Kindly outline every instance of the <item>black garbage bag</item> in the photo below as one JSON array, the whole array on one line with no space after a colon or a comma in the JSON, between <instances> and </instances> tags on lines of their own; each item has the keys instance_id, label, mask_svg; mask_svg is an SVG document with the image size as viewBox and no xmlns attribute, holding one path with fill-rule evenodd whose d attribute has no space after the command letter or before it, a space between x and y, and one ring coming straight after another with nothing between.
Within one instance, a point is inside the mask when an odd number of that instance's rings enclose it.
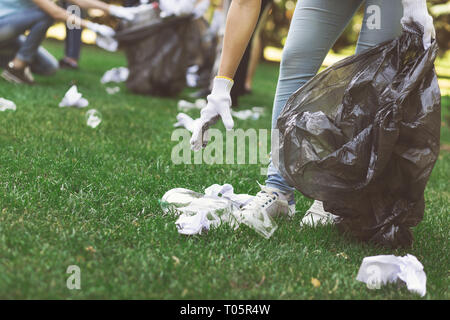
<instances>
[{"instance_id":1,"label":"black garbage bag","mask_svg":"<svg viewBox=\"0 0 450 320\"><path fill-rule=\"evenodd\" d=\"M161 96L174 96L181 92L186 86L186 75L187 69L192 63L192 58L197 52L201 46L201 37L198 31L198 26L192 16L185 16L181 17L171 17L163 19L155 19L146 24L126 28L117 33L116 37L124 50L128 61L129 75L126 86L133 92L141 94L147 94Z\"/></svg>"},{"instance_id":2,"label":"black garbage bag","mask_svg":"<svg viewBox=\"0 0 450 320\"><path fill-rule=\"evenodd\" d=\"M441 99L434 64L438 48L435 42L425 51L422 42L422 27L414 23L403 26L403 34L394 40L383 43L361 54L349 57L328 68L316 76L290 97L277 122L280 137L278 169L287 181L306 196L323 201L325 210L338 216L336 223L340 230L349 232L359 239L391 247L406 247L412 245L413 239L410 228L417 225L424 216L424 190L439 153Z\"/></svg>"}]
</instances>

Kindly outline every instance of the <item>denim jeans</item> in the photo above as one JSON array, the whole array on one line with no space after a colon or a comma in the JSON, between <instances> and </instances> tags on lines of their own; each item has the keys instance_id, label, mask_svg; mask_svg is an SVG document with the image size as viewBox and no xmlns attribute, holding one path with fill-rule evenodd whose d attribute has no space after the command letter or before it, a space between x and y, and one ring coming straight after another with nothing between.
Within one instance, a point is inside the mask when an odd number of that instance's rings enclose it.
<instances>
[{"instance_id":1,"label":"denim jeans","mask_svg":"<svg viewBox=\"0 0 450 320\"><path fill-rule=\"evenodd\" d=\"M58 68L58 62L53 56L40 46L45 37L47 29L52 25L53 21L46 13L37 8L30 8L17 13L11 14L0 18L0 66L5 67L9 61L16 57L21 60L27 62L31 67L32 71L41 74L48 75L54 73ZM22 34L29 30L28 37Z\"/></svg>"},{"instance_id":2,"label":"denim jeans","mask_svg":"<svg viewBox=\"0 0 450 320\"><path fill-rule=\"evenodd\" d=\"M331 47L340 36L355 13L364 1L360 0L299 0L296 6L283 52L272 114L272 128L276 128L276 122L288 99L293 93L301 87L317 73ZM401 0L365 0L365 14L356 48L356 53L360 53L380 43L394 38L400 35L402 30L400 21L403 15L403 9ZM268 168L266 185L276 188L288 193L295 191L280 174L271 161ZM373 19L373 4L379 8L380 25L375 28L368 28L367 19Z\"/></svg>"},{"instance_id":3,"label":"denim jeans","mask_svg":"<svg viewBox=\"0 0 450 320\"><path fill-rule=\"evenodd\" d=\"M81 42L82 30L84 29L80 28L74 29L70 29L66 27L65 50L65 56L76 60L79 60L81 48L82 40ZM67 1L61 1L61 5L65 8L69 8L73 4ZM83 10L81 13L81 17L83 17Z\"/></svg>"}]
</instances>

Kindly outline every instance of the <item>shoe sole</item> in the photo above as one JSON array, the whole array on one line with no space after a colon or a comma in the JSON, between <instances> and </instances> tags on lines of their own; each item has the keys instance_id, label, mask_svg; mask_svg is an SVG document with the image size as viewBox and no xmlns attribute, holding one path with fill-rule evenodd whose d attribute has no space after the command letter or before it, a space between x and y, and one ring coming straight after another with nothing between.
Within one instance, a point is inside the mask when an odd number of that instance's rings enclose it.
<instances>
[{"instance_id":1,"label":"shoe sole","mask_svg":"<svg viewBox=\"0 0 450 320\"><path fill-rule=\"evenodd\" d=\"M2 77L2 78L11 83L20 84L26 84L31 85L31 83L28 83L15 76L9 72L7 71L3 71L1 75Z\"/></svg>"}]
</instances>

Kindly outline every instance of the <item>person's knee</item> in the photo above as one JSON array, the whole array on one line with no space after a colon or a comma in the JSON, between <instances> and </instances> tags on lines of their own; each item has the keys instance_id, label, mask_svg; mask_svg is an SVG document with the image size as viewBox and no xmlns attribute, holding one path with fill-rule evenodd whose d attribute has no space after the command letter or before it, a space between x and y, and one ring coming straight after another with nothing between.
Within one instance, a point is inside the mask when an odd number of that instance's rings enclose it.
<instances>
[{"instance_id":1,"label":"person's knee","mask_svg":"<svg viewBox=\"0 0 450 320\"><path fill-rule=\"evenodd\" d=\"M312 49L304 46L292 46L286 46L283 51L280 66L280 80L293 79L305 79L309 78L315 74L320 66L322 57L321 59L322 52L316 52Z\"/></svg>"},{"instance_id":2,"label":"person's knee","mask_svg":"<svg viewBox=\"0 0 450 320\"><path fill-rule=\"evenodd\" d=\"M50 27L54 24L54 19L46 13L41 10L39 10L40 15L37 23L36 24L40 26L40 27L44 29L48 29Z\"/></svg>"}]
</instances>

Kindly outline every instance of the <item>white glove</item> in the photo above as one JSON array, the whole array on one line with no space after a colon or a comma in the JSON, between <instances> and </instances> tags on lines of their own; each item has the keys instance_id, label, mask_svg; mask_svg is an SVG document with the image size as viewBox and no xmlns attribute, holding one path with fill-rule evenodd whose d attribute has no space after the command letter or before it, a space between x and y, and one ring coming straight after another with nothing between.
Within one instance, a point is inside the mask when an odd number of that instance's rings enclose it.
<instances>
[{"instance_id":1,"label":"white glove","mask_svg":"<svg viewBox=\"0 0 450 320\"><path fill-rule=\"evenodd\" d=\"M232 101L231 102L230 92L234 82L230 79L222 77L216 77L213 82L213 86L211 94L207 98L208 103L206 107L201 110L200 120L196 122L190 142L191 143L191 147L194 151L198 151L208 143L208 131L209 127L217 122L220 116L226 129L231 130L234 125L230 109Z\"/></svg>"},{"instance_id":2,"label":"white glove","mask_svg":"<svg viewBox=\"0 0 450 320\"><path fill-rule=\"evenodd\" d=\"M112 28L108 26L90 22L87 23L87 28L96 33L104 37L109 38L113 37L115 36L115 32Z\"/></svg>"},{"instance_id":3,"label":"white glove","mask_svg":"<svg viewBox=\"0 0 450 320\"><path fill-rule=\"evenodd\" d=\"M117 18L126 20L131 21L135 18L136 9L134 8L126 8L121 6L111 5L109 7L109 14Z\"/></svg>"},{"instance_id":4,"label":"white glove","mask_svg":"<svg viewBox=\"0 0 450 320\"><path fill-rule=\"evenodd\" d=\"M429 14L427 9L426 0L402 0L404 10L404 14L401 20L402 23L408 23L414 21L420 24L424 27L423 44L426 51L431 45L431 40L435 39L436 35L435 30L433 24L433 18Z\"/></svg>"}]
</instances>

